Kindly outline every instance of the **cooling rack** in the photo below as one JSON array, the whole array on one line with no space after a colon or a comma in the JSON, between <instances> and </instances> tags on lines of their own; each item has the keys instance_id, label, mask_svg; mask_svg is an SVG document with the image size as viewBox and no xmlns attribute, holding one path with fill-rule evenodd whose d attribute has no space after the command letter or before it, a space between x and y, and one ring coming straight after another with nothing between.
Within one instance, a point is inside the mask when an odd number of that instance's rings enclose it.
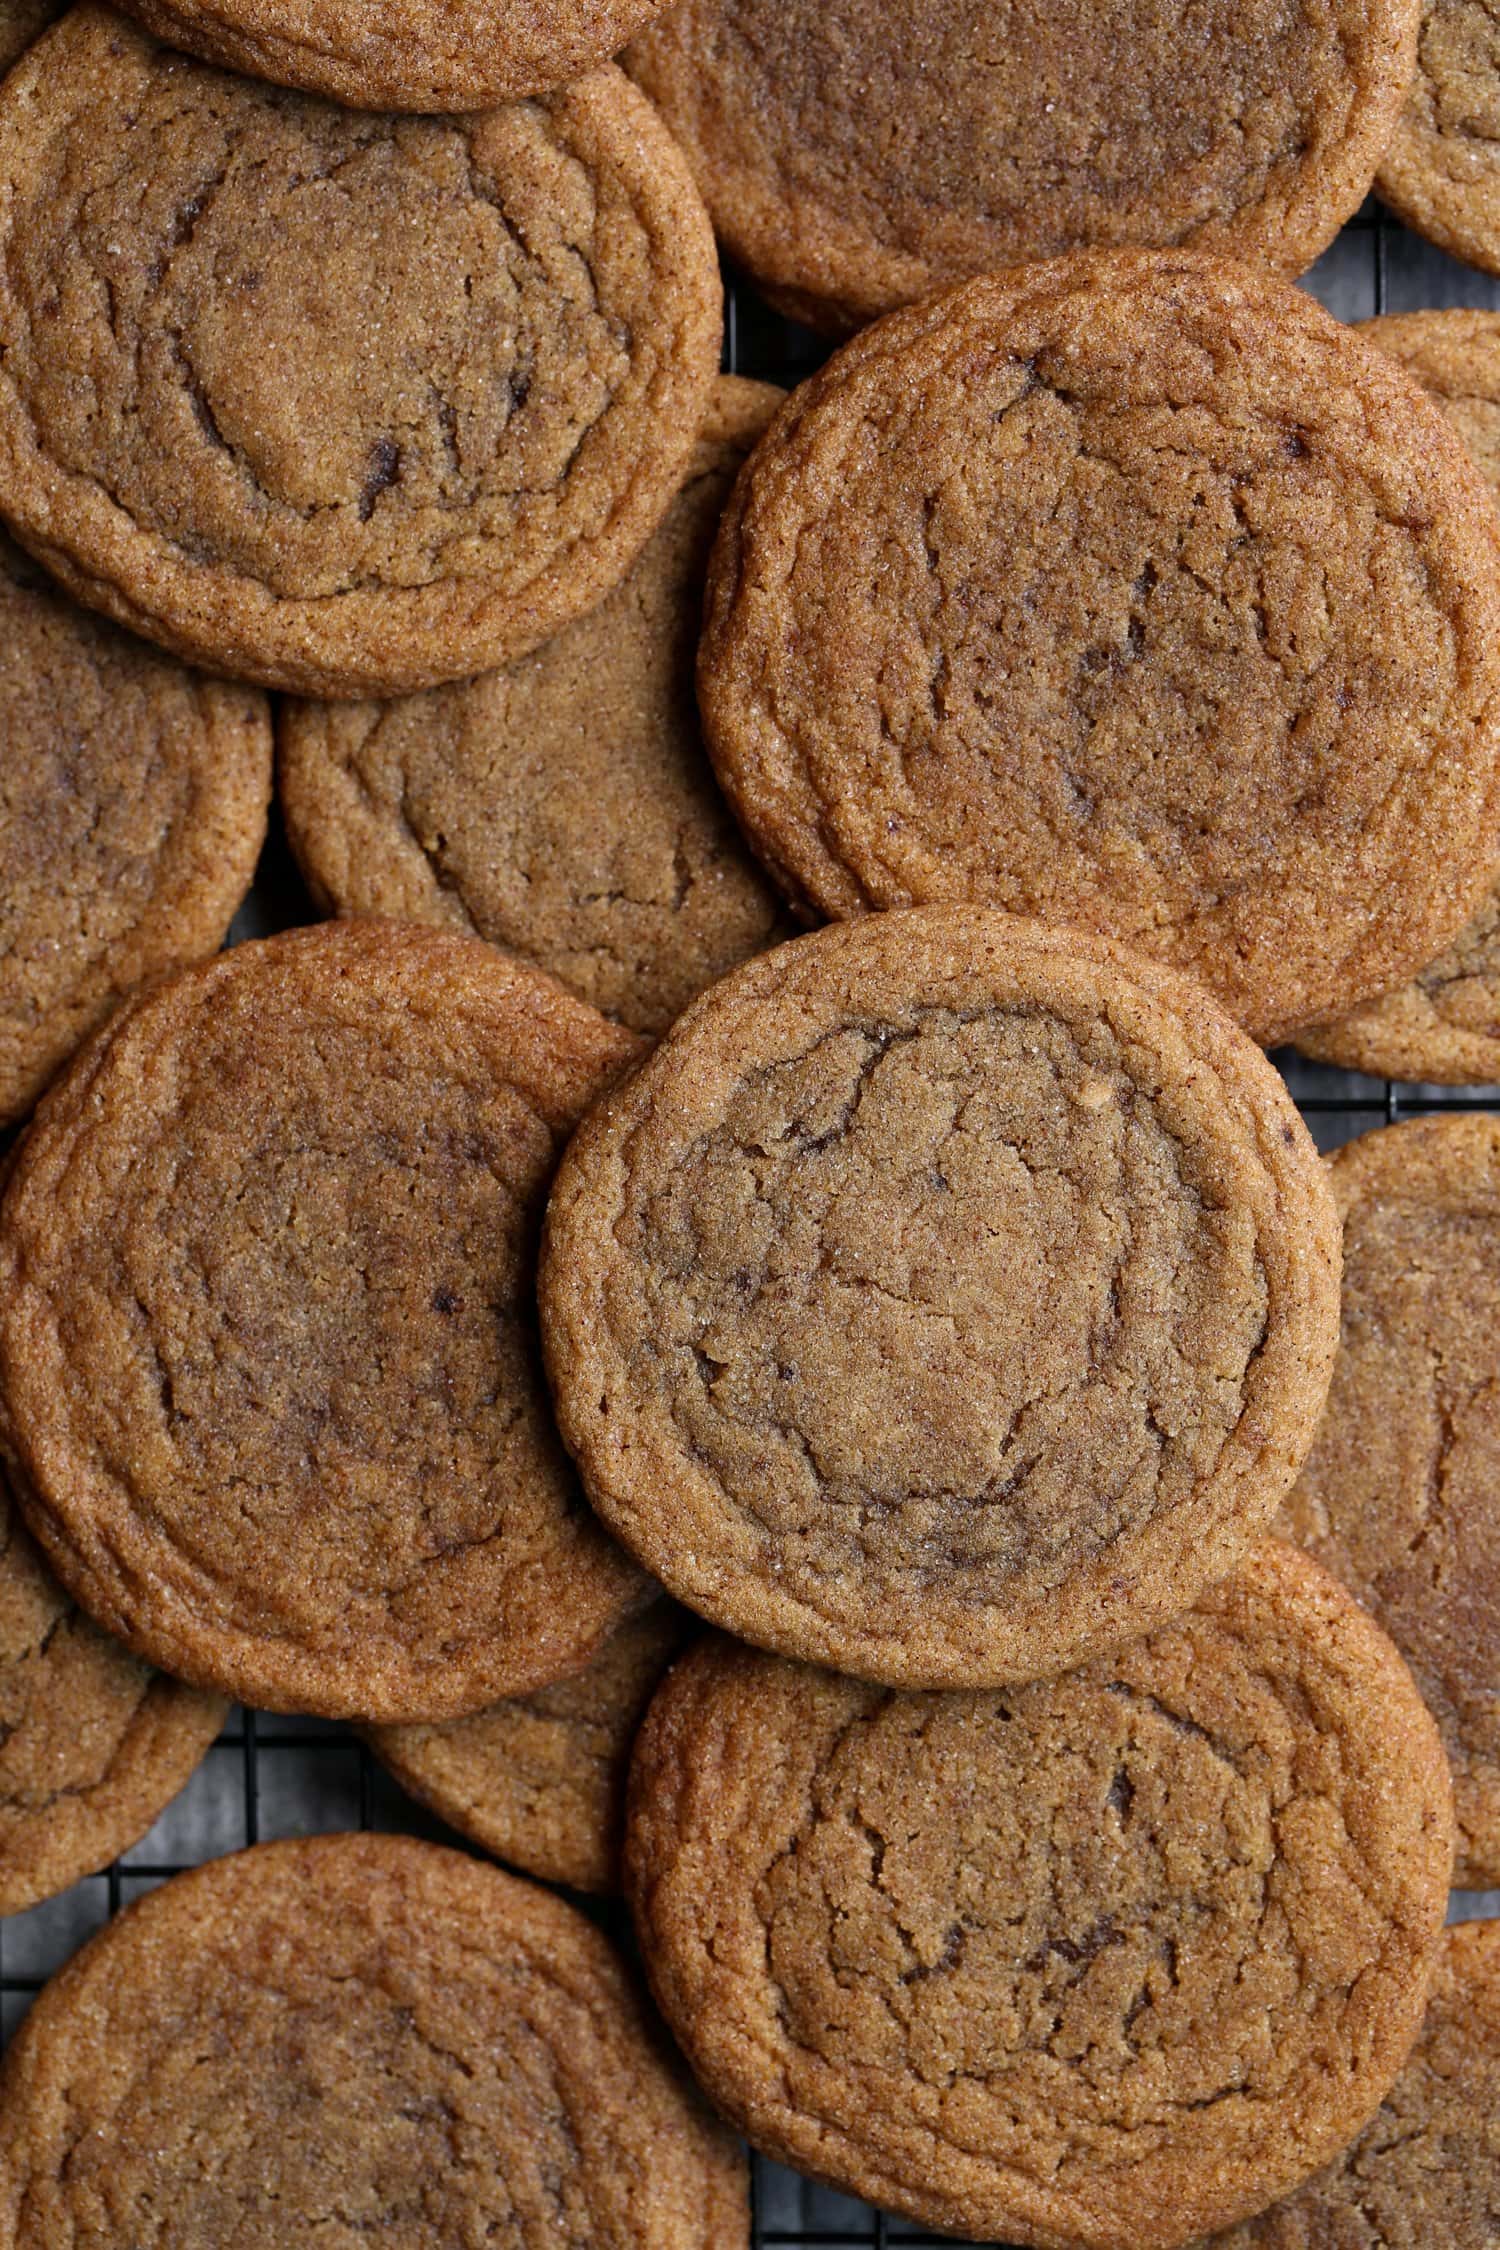
<instances>
[{"instance_id":1,"label":"cooling rack","mask_svg":"<svg viewBox=\"0 0 1500 2250\"><path fill-rule=\"evenodd\" d=\"M0 1921L0 2038L9 2038L42 1982L118 1909L173 1875L212 1857L270 1838L355 1827L457 1840L404 1796L350 1731L321 1722L236 1712L193 1780L142 1842L105 1871L30 1912ZM1371 201L1346 228L1303 283L1342 320L1450 304L1500 308L1500 284L1447 258L1392 221ZM753 2242L756 2250L936 2250L944 2238L803 2181L759 2159L754 2167ZM1308 1064L1287 1050L1276 1058L1319 1146L1326 1151L1365 1131L1417 1114L1477 1108L1500 1112L1500 1090L1404 1086ZM814 370L828 350L817 338L773 312L732 272L726 278L726 370L792 387ZM231 943L316 919L279 832L273 831L252 893L231 931ZM1454 1894L1455 1918L1500 1911L1500 1894ZM627 1939L618 1911L591 1908Z\"/></svg>"}]
</instances>

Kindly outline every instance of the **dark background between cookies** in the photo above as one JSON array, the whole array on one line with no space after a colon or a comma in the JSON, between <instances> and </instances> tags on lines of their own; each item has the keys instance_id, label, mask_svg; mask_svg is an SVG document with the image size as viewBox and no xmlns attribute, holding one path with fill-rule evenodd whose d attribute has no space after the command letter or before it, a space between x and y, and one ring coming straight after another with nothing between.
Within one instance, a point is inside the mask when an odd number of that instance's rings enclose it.
<instances>
[{"instance_id":1,"label":"dark background between cookies","mask_svg":"<svg viewBox=\"0 0 1500 2250\"><path fill-rule=\"evenodd\" d=\"M14 2032L37 1989L108 1916L180 1870L260 1840L359 1827L459 1841L407 1799L347 1730L316 1720L235 1713L202 1767L145 1838L105 1873L0 1924L0 2042ZM1341 320L1448 306L1500 309L1500 283L1451 260L1388 218L1372 199L1302 282ZM874 2250L947 2241L757 2160L754 2187L754 2250ZM1310 1064L1285 1049L1276 1058L1320 1148L1326 1150L1398 1118L1455 1109L1500 1111L1500 1090L1404 1086ZM732 273L727 277L725 370L792 386L813 371L827 353L819 339L770 312ZM253 892L232 927L230 943L317 919L273 817L272 831ZM1500 1893L1454 1893L1452 1919L1500 1913ZM620 1926L624 1916L608 1907L593 1910Z\"/></svg>"}]
</instances>

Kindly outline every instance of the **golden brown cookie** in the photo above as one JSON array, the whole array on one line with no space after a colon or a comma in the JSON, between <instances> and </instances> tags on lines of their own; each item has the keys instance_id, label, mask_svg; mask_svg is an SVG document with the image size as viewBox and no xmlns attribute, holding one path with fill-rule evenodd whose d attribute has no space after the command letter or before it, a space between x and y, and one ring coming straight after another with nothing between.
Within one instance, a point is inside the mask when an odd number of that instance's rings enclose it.
<instances>
[{"instance_id":1,"label":"golden brown cookie","mask_svg":"<svg viewBox=\"0 0 1500 2250\"><path fill-rule=\"evenodd\" d=\"M621 579L679 485L718 363L721 295L711 231L683 161L641 95L611 66L540 102L436 120L354 114L177 57L101 6L84 4L45 36L0 88L0 514L74 594L193 661L306 694L398 693L513 660L586 610Z\"/></svg>"},{"instance_id":2,"label":"golden brown cookie","mask_svg":"<svg viewBox=\"0 0 1500 2250\"><path fill-rule=\"evenodd\" d=\"M1416 68L1401 117L1385 151L1376 182L1380 195L1401 219L1444 250L1489 272L1500 272L1500 18L1491 0L1423 0Z\"/></svg>"},{"instance_id":3,"label":"golden brown cookie","mask_svg":"<svg viewBox=\"0 0 1500 2250\"><path fill-rule=\"evenodd\" d=\"M1295 275L1311 263L1365 196L1397 118L1414 62L1419 0L1211 0L1187 8L1140 0L1060 0L1000 14L971 0L684 0L639 35L626 61L686 150L724 243L786 310L819 326L847 329L967 276L1092 245L1193 245Z\"/></svg>"},{"instance_id":4,"label":"golden brown cookie","mask_svg":"<svg viewBox=\"0 0 1500 2250\"><path fill-rule=\"evenodd\" d=\"M540 1280L544 1348L560 1425L601 1518L680 1601L756 1644L906 1687L996 1684L1055 1671L1179 1611L1268 1525L1312 1441L1337 1334L1337 1221L1311 1140L1271 1066L1198 987L1103 941L977 909L937 908L838 924L750 962L695 1003L636 1074L593 1112L569 1148L548 1207Z\"/></svg>"},{"instance_id":5,"label":"golden brown cookie","mask_svg":"<svg viewBox=\"0 0 1500 2250\"><path fill-rule=\"evenodd\" d=\"M76 607L0 531L0 1125L24 1115L52 1073L129 990L149 978L215 951L251 881L265 832L271 777L271 724L264 695L195 675Z\"/></svg>"},{"instance_id":6,"label":"golden brown cookie","mask_svg":"<svg viewBox=\"0 0 1500 2250\"><path fill-rule=\"evenodd\" d=\"M1267 1542L1185 1616L1085 1669L1004 1694L896 1695L716 1641L677 1665L649 1711L632 1770L625 1875L657 2000L711 2100L760 2148L841 2188L948 2231L1053 2250L1167 2250L1262 2206L1337 2153L1385 2095L1418 2031L1446 1904L1452 1826L1447 1774L1433 1725L1393 1647L1341 1587L1295 1551Z\"/></svg>"},{"instance_id":7,"label":"golden brown cookie","mask_svg":"<svg viewBox=\"0 0 1500 2250\"><path fill-rule=\"evenodd\" d=\"M20 1912L94 1872L139 1840L200 1763L223 1724L225 1703L151 1671L91 1624L54 1582L25 1531L0 1478L0 1916Z\"/></svg>"},{"instance_id":8,"label":"golden brown cookie","mask_svg":"<svg viewBox=\"0 0 1500 2250\"><path fill-rule=\"evenodd\" d=\"M1500 896L1492 886L1463 932L1410 981L1331 1023L1299 1033L1296 1044L1312 1058L1380 1076L1453 1084L1485 1083L1500 1079ZM1470 308L1390 316L1362 324L1360 333L1399 361L1437 401L1460 435L1493 493L1500 497L1500 314Z\"/></svg>"},{"instance_id":9,"label":"golden brown cookie","mask_svg":"<svg viewBox=\"0 0 1500 2250\"><path fill-rule=\"evenodd\" d=\"M1458 1882L1476 1887L1500 1883L1500 1358L1500 1118L1469 1115L1419 1120L1376 1131L1340 1149L1328 1166L1345 1233L1341 1341L1323 1425L1277 1528L1315 1553L1370 1609L1401 1648L1441 1729L1454 1772L1459 1839Z\"/></svg>"},{"instance_id":10,"label":"golden brown cookie","mask_svg":"<svg viewBox=\"0 0 1500 2250\"><path fill-rule=\"evenodd\" d=\"M743 2250L748 2240L744 2160L683 2078L610 1947L577 1912L539 1889L449 1850L393 1836L337 1835L263 1845L182 1874L117 1917L46 1987L7 2057L0 2087L0 2241L10 2250L167 2243L284 2250L291 2242L399 2246L500 2243L530 2250Z\"/></svg>"},{"instance_id":11,"label":"golden brown cookie","mask_svg":"<svg viewBox=\"0 0 1500 2250\"><path fill-rule=\"evenodd\" d=\"M0 0L0 71L8 70L44 28L61 10L64 0Z\"/></svg>"},{"instance_id":12,"label":"golden brown cookie","mask_svg":"<svg viewBox=\"0 0 1500 2250\"><path fill-rule=\"evenodd\" d=\"M564 1682L445 1725L370 1728L366 1739L398 1782L418 1800L481 1847L541 1878L595 1893L617 1891L626 1777L633 1740L647 1704L689 1634L691 1620L676 1605L663 1601L620 1627L587 1670Z\"/></svg>"},{"instance_id":13,"label":"golden brown cookie","mask_svg":"<svg viewBox=\"0 0 1500 2250\"><path fill-rule=\"evenodd\" d=\"M1264 1043L1403 980L1457 933L1483 893L1500 843L1500 560L1489 493L1445 420L1406 375L1295 290L1254 274L1172 254L1095 254L981 280L867 330L806 385L745 468L715 548L699 674L706 734L720 777L754 845L795 897L828 916L956 896L1105 931L1201 977Z\"/></svg>"},{"instance_id":14,"label":"golden brown cookie","mask_svg":"<svg viewBox=\"0 0 1500 2250\"><path fill-rule=\"evenodd\" d=\"M1459 1924L1445 1934L1429 2008L1417 2046L1373 2120L1348 2151L1289 2200L1215 2241L1214 2250L1494 2250L1500 2215L1500 1921Z\"/></svg>"},{"instance_id":15,"label":"golden brown cookie","mask_svg":"<svg viewBox=\"0 0 1500 2250\"><path fill-rule=\"evenodd\" d=\"M58 1576L89 1612L151 1662L262 1707L388 1721L456 1716L579 1670L646 1590L585 1508L548 1415L530 1295L535 1229L559 1149L584 1108L637 1053L637 1042L541 976L474 940L392 923L333 924L241 947L127 1005L47 1097L22 1151L0 1212L0 1402L5 1440L23 1471L16 1493Z\"/></svg>"},{"instance_id":16,"label":"golden brown cookie","mask_svg":"<svg viewBox=\"0 0 1500 2250\"><path fill-rule=\"evenodd\" d=\"M656 13L664 0L464 0L456 9L449 0L123 0L123 6L159 38L216 64L362 108L423 112L471 111L564 86L616 54L636 30Z\"/></svg>"},{"instance_id":17,"label":"golden brown cookie","mask_svg":"<svg viewBox=\"0 0 1500 2250\"><path fill-rule=\"evenodd\" d=\"M693 679L704 573L717 522L737 469L782 396L769 386L720 377L684 486L626 580L595 609L509 670L387 705L286 705L280 719L279 790L290 841L318 903L343 913L392 915L468 929L551 972L602 1010L645 1032L660 1033L698 991L780 934L780 898L747 851L715 787L699 734Z\"/></svg>"}]
</instances>

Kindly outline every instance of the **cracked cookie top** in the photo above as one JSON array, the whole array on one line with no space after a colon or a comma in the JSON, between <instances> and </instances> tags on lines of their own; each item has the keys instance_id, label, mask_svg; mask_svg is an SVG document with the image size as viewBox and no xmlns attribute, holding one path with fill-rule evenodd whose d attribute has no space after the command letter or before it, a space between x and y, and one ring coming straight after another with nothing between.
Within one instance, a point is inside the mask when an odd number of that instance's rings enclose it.
<instances>
[{"instance_id":1,"label":"cracked cookie top","mask_svg":"<svg viewBox=\"0 0 1500 2250\"><path fill-rule=\"evenodd\" d=\"M678 1599L752 1642L907 1686L988 1684L1052 1671L1178 1610L1269 1522L1303 1458L1323 1403L1337 1330L1337 1224L1317 1157L1278 1076L1200 989L1103 941L975 909L937 908L839 924L752 961L696 1002L632 1079L593 1112L564 1158L548 1210L540 1280L544 1344L558 1417L597 1512Z\"/></svg>"},{"instance_id":2,"label":"cracked cookie top","mask_svg":"<svg viewBox=\"0 0 1500 2250\"><path fill-rule=\"evenodd\" d=\"M353 107L414 112L471 111L565 85L607 60L664 4L662 0L465 0L457 9L447 0L122 0L126 9L161 39L228 68L319 94Z\"/></svg>"},{"instance_id":3,"label":"cracked cookie top","mask_svg":"<svg viewBox=\"0 0 1500 2250\"><path fill-rule=\"evenodd\" d=\"M1492 2250L1500 2207L1500 2160L1493 2124L1500 2107L1500 1921L1468 1922L1446 1930L1428 2010L1414 2053L1367 2128L1344 2155L1295 2195L1231 2233L1215 2238L1211 2250L1435 2250Z\"/></svg>"},{"instance_id":4,"label":"cracked cookie top","mask_svg":"<svg viewBox=\"0 0 1500 2250\"><path fill-rule=\"evenodd\" d=\"M635 40L626 61L686 149L725 243L786 309L821 326L852 327L965 276L1098 244L1194 244L1296 274L1312 262L1363 199L1398 114L1413 60L1419 0L1204 0L1169 8L1147 0L885 0L877 10L853 0L683 0Z\"/></svg>"},{"instance_id":5,"label":"cracked cookie top","mask_svg":"<svg viewBox=\"0 0 1500 2250\"><path fill-rule=\"evenodd\" d=\"M1452 1825L1447 1773L1435 1731L1394 1648L1351 1598L1306 1557L1267 1542L1183 1617L1086 1668L1004 1694L897 1694L713 1641L678 1663L652 1705L632 1766L626 1884L656 1997L706 2091L759 2148L852 2192L956 2234L1060 2250L1169 2250L1263 2205L1331 2157L1376 2108L1417 2034L1447 1900Z\"/></svg>"},{"instance_id":6,"label":"cracked cookie top","mask_svg":"<svg viewBox=\"0 0 1500 2250\"><path fill-rule=\"evenodd\" d=\"M1450 254L1492 273L1500 271L1500 14L1491 0L1423 0L1416 66L1404 108L1383 155L1375 185L1398 217Z\"/></svg>"},{"instance_id":7,"label":"cracked cookie top","mask_svg":"<svg viewBox=\"0 0 1500 2250\"><path fill-rule=\"evenodd\" d=\"M357 115L170 54L104 8L84 4L44 38L0 89L0 512L74 593L186 656L272 685L314 694L397 693L509 661L588 608L623 575L679 484L718 360L719 288L713 238L683 162L641 96L612 68L546 100L447 120Z\"/></svg>"},{"instance_id":8,"label":"cracked cookie top","mask_svg":"<svg viewBox=\"0 0 1500 2250\"><path fill-rule=\"evenodd\" d=\"M1417 1120L1371 1133L1339 1150L1328 1168L1343 1223L1344 1269L1340 1349L1319 1434L1277 1528L1316 1554L1364 1602L1400 1646L1441 1729L1454 1772L1459 1834L1458 1882L1480 1888L1500 1883L1500 1375L1494 1352L1500 1329L1500 1118L1469 1115Z\"/></svg>"},{"instance_id":9,"label":"cracked cookie top","mask_svg":"<svg viewBox=\"0 0 1500 2250\"><path fill-rule=\"evenodd\" d=\"M712 780L699 730L692 675L708 554L733 477L782 397L773 387L720 377L682 489L626 579L593 610L512 668L390 704L287 705L279 716L279 794L293 850L319 902L347 913L394 915L467 929L551 972L603 1011L644 1032L661 1033L696 993L779 934L780 897L750 856Z\"/></svg>"},{"instance_id":10,"label":"cracked cookie top","mask_svg":"<svg viewBox=\"0 0 1500 2250\"><path fill-rule=\"evenodd\" d=\"M271 722L265 698L255 690L197 676L74 606L0 533L0 980L0 1124L24 1116L53 1072L128 991L149 978L215 951L251 882L264 835L271 782Z\"/></svg>"},{"instance_id":11,"label":"cracked cookie top","mask_svg":"<svg viewBox=\"0 0 1500 2250\"><path fill-rule=\"evenodd\" d=\"M98 1870L140 1838L202 1760L222 1725L226 1707L222 1700L152 1672L91 1623L53 1580L28 1536L0 1477L0 1915L21 1912Z\"/></svg>"},{"instance_id":12,"label":"cracked cookie top","mask_svg":"<svg viewBox=\"0 0 1500 2250\"><path fill-rule=\"evenodd\" d=\"M805 386L740 478L715 550L700 661L700 694L710 752L743 826L791 893L825 915L959 897L1108 932L1198 975L1263 1043L1401 981L1454 937L1484 892L1500 843L1500 570L1490 495L1452 430L1411 379L1296 291L1244 270L1168 253L1097 253L981 280L868 329Z\"/></svg>"},{"instance_id":13,"label":"cracked cookie top","mask_svg":"<svg viewBox=\"0 0 1500 2250\"><path fill-rule=\"evenodd\" d=\"M561 1900L451 1850L394 1836L340 1835L262 1845L180 1875L113 1920L43 1992L7 2055L0 2087L0 2233L11 2250L76 2250L95 2242L192 2242L278 2250L295 2238L394 2250L417 2244L503 2243L507 2250L745 2250L749 2237L744 2159L686 2082L607 1942Z\"/></svg>"},{"instance_id":14,"label":"cracked cookie top","mask_svg":"<svg viewBox=\"0 0 1500 2250\"><path fill-rule=\"evenodd\" d=\"M584 1108L636 1054L637 1042L544 978L473 940L389 923L324 925L237 949L128 1004L49 1095L21 1152L0 1217L0 1402L24 1512L58 1574L87 1610L151 1662L262 1707L389 1721L454 1716L582 1667L645 1590L588 1514L548 1415L530 1296L535 1229L559 1148Z\"/></svg>"},{"instance_id":15,"label":"cracked cookie top","mask_svg":"<svg viewBox=\"0 0 1500 2250\"><path fill-rule=\"evenodd\" d=\"M529 1696L500 1701L480 1713L444 1724L367 1729L369 1743L400 1784L447 1823L493 1854L546 1880L597 1893L617 1891L626 1776L634 1737L652 1694L687 1640L692 1622L675 1604L663 1601L619 1627L585 1671Z\"/></svg>"}]
</instances>

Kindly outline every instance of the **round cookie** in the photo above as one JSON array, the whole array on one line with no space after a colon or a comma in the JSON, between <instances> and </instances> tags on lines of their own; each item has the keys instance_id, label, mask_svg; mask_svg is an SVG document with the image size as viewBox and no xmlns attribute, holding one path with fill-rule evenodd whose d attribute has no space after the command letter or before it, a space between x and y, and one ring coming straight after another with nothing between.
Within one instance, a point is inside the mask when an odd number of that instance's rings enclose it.
<instances>
[{"instance_id":1,"label":"round cookie","mask_svg":"<svg viewBox=\"0 0 1500 2250\"><path fill-rule=\"evenodd\" d=\"M1475 915L1453 942L1406 984L1330 1023L1299 1033L1296 1044L1313 1059L1380 1076L1452 1084L1488 1083L1500 1079L1500 895L1491 887ZM1437 401L1460 435L1493 493L1500 498L1500 314L1470 308L1389 316L1362 324L1360 333L1399 361Z\"/></svg>"},{"instance_id":2,"label":"round cookie","mask_svg":"<svg viewBox=\"0 0 1500 2250\"><path fill-rule=\"evenodd\" d=\"M1500 1883L1500 1377L1494 1349L1500 1329L1500 1118L1471 1115L1417 1120L1371 1133L1337 1151L1328 1170L1343 1222L1344 1270L1341 1344L1320 1432L1277 1528L1318 1556L1369 1608L1400 1647L1442 1732L1454 1773L1459 1842L1457 1882L1473 1888Z\"/></svg>"},{"instance_id":3,"label":"round cookie","mask_svg":"<svg viewBox=\"0 0 1500 2250\"><path fill-rule=\"evenodd\" d=\"M146 1669L121 1646L97 1630L52 1580L26 1533L0 1478L0 1916L21 1912L101 1868L140 1839L199 1764L221 1728L228 1707L220 1700Z\"/></svg>"},{"instance_id":4,"label":"round cookie","mask_svg":"<svg viewBox=\"0 0 1500 2250\"><path fill-rule=\"evenodd\" d=\"M1214 2250L1437 2250L1493 2250L1500 2199L1500 2148L1495 2121L1500 2112L1500 1922L1468 1922L1446 1930L1424 2028L1409 2061L1364 2133L1343 2156L1291 2198L1215 2241Z\"/></svg>"},{"instance_id":5,"label":"round cookie","mask_svg":"<svg viewBox=\"0 0 1500 2250\"><path fill-rule=\"evenodd\" d=\"M1310 1443L1325 1396L1337 1329L1338 1226L1317 1156L1277 1074L1201 989L1104 941L980 910L945 908L882 915L825 929L750 962L695 1003L631 1080L593 1111L564 1157L548 1209L540 1275L544 1349L560 1426L603 1521L683 1603L749 1641L893 1685L993 1685L1055 1671L1179 1611L1269 1524Z\"/></svg>"},{"instance_id":6,"label":"round cookie","mask_svg":"<svg viewBox=\"0 0 1500 2250\"><path fill-rule=\"evenodd\" d=\"M1423 0L1416 66L1404 108L1381 161L1376 183L1380 196L1405 223L1452 255L1490 272L1500 272L1500 32L1491 0Z\"/></svg>"},{"instance_id":7,"label":"round cookie","mask_svg":"<svg viewBox=\"0 0 1500 2250\"><path fill-rule=\"evenodd\" d=\"M1414 68L1418 0L1208 0L1187 10L1133 0L1053 0L1001 21L974 0L684 0L637 38L626 61L685 149L724 243L785 311L825 328L848 329L969 275L1097 245L1193 245L1295 275L1312 263L1367 194Z\"/></svg>"},{"instance_id":8,"label":"round cookie","mask_svg":"<svg viewBox=\"0 0 1500 2250\"><path fill-rule=\"evenodd\" d=\"M0 2241L10 2250L53 2250L60 2242L236 2244L238 2250L279 2250L291 2240L405 2246L488 2242L585 2250L746 2250L748 2231L744 2160L684 2080L607 1942L561 1900L455 1852L393 1836L337 1835L263 1845L182 1874L117 1917L45 1988L6 2058L0 2081Z\"/></svg>"},{"instance_id":9,"label":"round cookie","mask_svg":"<svg viewBox=\"0 0 1500 2250\"><path fill-rule=\"evenodd\" d=\"M645 1033L661 1033L696 993L779 934L780 900L744 846L711 778L698 725L693 678L704 574L718 519L740 462L773 415L781 394L768 386L720 377L681 492L627 578L591 612L509 670L390 704L284 706L280 719L279 792L290 841L318 903L344 913L384 914L466 928L551 972L596 1006Z\"/></svg>"},{"instance_id":10,"label":"round cookie","mask_svg":"<svg viewBox=\"0 0 1500 2250\"><path fill-rule=\"evenodd\" d=\"M0 87L0 515L74 594L193 661L304 694L396 694L511 661L589 608L623 576L679 485L719 359L720 287L711 231L684 162L641 95L611 66L542 101L436 120L357 114L212 69L162 48L103 7L83 4L46 35Z\"/></svg>"},{"instance_id":11,"label":"round cookie","mask_svg":"<svg viewBox=\"0 0 1500 2250\"><path fill-rule=\"evenodd\" d=\"M0 532L0 743L0 1125L24 1116L51 1075L129 990L150 978L215 951L251 881L265 833L271 781L271 724L264 695L194 675L75 607Z\"/></svg>"},{"instance_id":12,"label":"round cookie","mask_svg":"<svg viewBox=\"0 0 1500 2250\"><path fill-rule=\"evenodd\" d=\"M658 2002L712 2101L761 2149L842 2189L963 2237L1059 2250L1168 2250L1266 2204L1334 2155L1373 2112L1417 2035L1446 1904L1451 1831L1447 1773L1431 1722L1392 1646L1345 1592L1306 1558L1267 1542L1183 1617L1087 1668L1005 1694L899 1695L716 1642L677 1665L649 1711L632 1768L625 1878Z\"/></svg>"},{"instance_id":13,"label":"round cookie","mask_svg":"<svg viewBox=\"0 0 1500 2250\"><path fill-rule=\"evenodd\" d=\"M647 1590L585 1508L549 1417L530 1300L535 1228L560 1147L585 1107L637 1053L637 1042L544 978L474 940L390 923L331 924L240 947L128 1004L44 1100L0 1210L0 1407L29 1523L62 1581L90 1613L150 1662L261 1707L386 1722L456 1716L580 1670Z\"/></svg>"},{"instance_id":14,"label":"round cookie","mask_svg":"<svg viewBox=\"0 0 1500 2250\"><path fill-rule=\"evenodd\" d=\"M690 1620L674 1604L660 1603L620 1627L588 1669L569 1680L445 1725L368 1729L368 1743L405 1790L481 1847L543 1879L596 1893L617 1891L626 1775L635 1734L655 1688L688 1638Z\"/></svg>"},{"instance_id":15,"label":"round cookie","mask_svg":"<svg viewBox=\"0 0 1500 2250\"><path fill-rule=\"evenodd\" d=\"M227 68L331 98L351 107L415 112L472 111L564 86L617 54L634 32L655 14L664 0L528 0L465 0L458 9L442 0L122 0L126 9L160 39Z\"/></svg>"},{"instance_id":16,"label":"round cookie","mask_svg":"<svg viewBox=\"0 0 1500 2250\"><path fill-rule=\"evenodd\" d=\"M1199 976L1263 1044L1402 980L1458 932L1484 891L1500 842L1500 569L1490 497L1451 429L1408 377L1297 291L1249 272L1167 253L1100 253L983 279L867 330L804 386L745 469L714 550L699 691L710 751L742 826L793 896L826 916L958 896L1107 932Z\"/></svg>"},{"instance_id":17,"label":"round cookie","mask_svg":"<svg viewBox=\"0 0 1500 2250\"><path fill-rule=\"evenodd\" d=\"M64 0L0 0L0 72L8 70L44 28L61 10Z\"/></svg>"}]
</instances>

